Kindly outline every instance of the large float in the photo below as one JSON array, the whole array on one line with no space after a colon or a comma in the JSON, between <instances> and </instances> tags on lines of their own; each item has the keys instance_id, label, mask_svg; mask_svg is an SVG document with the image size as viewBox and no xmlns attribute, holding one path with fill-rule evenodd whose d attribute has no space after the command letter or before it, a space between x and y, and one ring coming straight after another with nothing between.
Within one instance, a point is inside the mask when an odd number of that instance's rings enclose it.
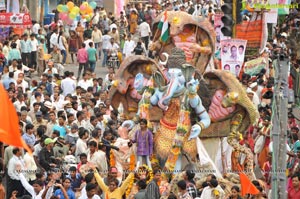
<instances>
[{"instance_id":1,"label":"large float","mask_svg":"<svg viewBox=\"0 0 300 199\"><path fill-rule=\"evenodd\" d=\"M210 23L204 18L191 16L183 12L167 11L168 18L170 38L164 43L159 40L160 30L157 31L157 24L164 13L155 20L153 25L155 34L153 43L150 49L156 52L157 57L153 59L142 56L132 56L125 59L117 72L116 77L110 92L111 103L114 108L123 107L123 118L127 120L135 120L143 118L148 120L148 127L154 131L154 154L159 163L160 168L177 173L188 166L197 169L215 171L215 174L221 178L227 171L236 169L244 171L250 179L255 179L253 168L253 155L250 149L245 146L240 145L239 141L243 133L250 125L255 123L258 117L258 113L239 81L230 73L226 71L216 70L205 72L214 52L215 40L214 31ZM243 153L247 158L244 162L232 168L223 168L222 175L212 158L216 156L218 144L211 144L208 148L206 143L216 143L215 139L226 138L229 145L237 152ZM131 138L139 127L137 124L129 134Z\"/></svg>"}]
</instances>

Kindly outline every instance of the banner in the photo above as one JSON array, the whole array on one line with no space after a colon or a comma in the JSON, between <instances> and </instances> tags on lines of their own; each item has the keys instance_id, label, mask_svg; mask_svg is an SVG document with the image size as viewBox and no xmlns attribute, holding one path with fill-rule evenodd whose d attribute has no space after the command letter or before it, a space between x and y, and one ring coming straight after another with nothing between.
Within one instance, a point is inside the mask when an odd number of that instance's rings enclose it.
<instances>
[{"instance_id":1,"label":"banner","mask_svg":"<svg viewBox=\"0 0 300 199\"><path fill-rule=\"evenodd\" d=\"M29 14L23 14L25 13L20 14L6 13L0 13L0 27L12 27L17 28L15 27L22 28L32 27L32 23L31 18Z\"/></svg>"},{"instance_id":2,"label":"banner","mask_svg":"<svg viewBox=\"0 0 300 199\"><path fill-rule=\"evenodd\" d=\"M268 61L263 57L259 57L259 58L251 60L245 63L244 68L244 73L248 74L252 76L254 76L258 74L262 69L266 69L267 71L268 67Z\"/></svg>"},{"instance_id":3,"label":"banner","mask_svg":"<svg viewBox=\"0 0 300 199\"><path fill-rule=\"evenodd\" d=\"M236 38L243 39L248 41L248 46L254 48L260 48L262 33L262 21L260 18L259 20L251 21L244 21L236 26Z\"/></svg>"},{"instance_id":4,"label":"banner","mask_svg":"<svg viewBox=\"0 0 300 199\"><path fill-rule=\"evenodd\" d=\"M247 42L247 40L231 39L227 39L229 40L221 40L221 54L222 70L227 70L238 77L240 73L242 66L244 62L245 53Z\"/></svg>"}]
</instances>

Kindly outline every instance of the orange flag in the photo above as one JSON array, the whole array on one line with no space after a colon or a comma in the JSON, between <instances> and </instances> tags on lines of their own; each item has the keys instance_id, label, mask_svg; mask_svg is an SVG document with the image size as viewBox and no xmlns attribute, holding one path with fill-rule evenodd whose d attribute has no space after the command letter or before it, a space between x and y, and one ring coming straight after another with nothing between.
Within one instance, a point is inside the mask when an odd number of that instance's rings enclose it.
<instances>
[{"instance_id":1,"label":"orange flag","mask_svg":"<svg viewBox=\"0 0 300 199\"><path fill-rule=\"evenodd\" d=\"M0 84L0 141L9 145L15 146L17 147L21 147L27 150L29 152L28 153L32 154L32 152L23 139L22 140L21 134L19 128L19 120L15 109L12 103L9 98L7 93L2 84Z\"/></svg>"},{"instance_id":2,"label":"orange flag","mask_svg":"<svg viewBox=\"0 0 300 199\"><path fill-rule=\"evenodd\" d=\"M245 196L247 194L251 194L255 195L259 193L259 190L254 186L256 185L253 185L249 178L242 172L239 173L240 178L241 188L241 196Z\"/></svg>"}]
</instances>

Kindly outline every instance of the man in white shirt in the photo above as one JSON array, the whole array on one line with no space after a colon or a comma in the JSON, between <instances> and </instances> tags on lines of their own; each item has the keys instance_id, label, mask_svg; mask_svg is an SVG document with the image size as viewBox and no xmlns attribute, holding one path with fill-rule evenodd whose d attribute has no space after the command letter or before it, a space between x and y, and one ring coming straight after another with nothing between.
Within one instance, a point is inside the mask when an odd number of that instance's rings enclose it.
<instances>
[{"instance_id":1,"label":"man in white shirt","mask_svg":"<svg viewBox=\"0 0 300 199\"><path fill-rule=\"evenodd\" d=\"M44 190L44 182L40 180L38 180L33 182L33 185L30 185L23 174L24 173L19 173L19 175L22 185L26 190L32 197L32 199L42 199L42 197ZM48 193L47 194L48 196Z\"/></svg>"},{"instance_id":2,"label":"man in white shirt","mask_svg":"<svg viewBox=\"0 0 300 199\"><path fill-rule=\"evenodd\" d=\"M25 106L26 108L26 105L24 101L24 95L22 93L18 93L17 98L18 99L14 102L14 106L17 112L21 112L21 107Z\"/></svg>"},{"instance_id":3,"label":"man in white shirt","mask_svg":"<svg viewBox=\"0 0 300 199\"><path fill-rule=\"evenodd\" d=\"M98 143L93 140L88 143L89 147L89 151L87 155L87 160L95 165L99 170L99 171L104 172L108 171L107 161L106 158L106 154L102 150L98 150Z\"/></svg>"},{"instance_id":4,"label":"man in white shirt","mask_svg":"<svg viewBox=\"0 0 300 199\"><path fill-rule=\"evenodd\" d=\"M88 39L84 41L85 45L85 49L88 50L90 48L89 43L93 43L93 46L95 46L94 41L90 38L88 38Z\"/></svg>"},{"instance_id":5,"label":"man in white shirt","mask_svg":"<svg viewBox=\"0 0 300 199\"><path fill-rule=\"evenodd\" d=\"M77 199L101 199L98 195L94 194L98 191L97 190L98 185L93 183L87 183L84 188L83 188L81 192L81 196Z\"/></svg>"},{"instance_id":6,"label":"man in white shirt","mask_svg":"<svg viewBox=\"0 0 300 199\"><path fill-rule=\"evenodd\" d=\"M117 56L119 48L119 45L116 43L115 42L114 38L111 38L109 43L108 46L108 57L113 56L115 56L113 57Z\"/></svg>"},{"instance_id":7,"label":"man in white shirt","mask_svg":"<svg viewBox=\"0 0 300 199\"><path fill-rule=\"evenodd\" d=\"M44 73L51 75L56 74L58 74L58 72L57 68L54 67L54 62L52 61L48 61L48 68L45 69Z\"/></svg>"},{"instance_id":8,"label":"man in white shirt","mask_svg":"<svg viewBox=\"0 0 300 199\"><path fill-rule=\"evenodd\" d=\"M93 83L92 79L89 79L89 75L86 71L83 75L83 79L78 82L78 86L82 87L81 88L86 90L86 92L88 87L93 87Z\"/></svg>"},{"instance_id":9,"label":"man in white shirt","mask_svg":"<svg viewBox=\"0 0 300 199\"><path fill-rule=\"evenodd\" d=\"M88 137L88 131L86 130L80 130L79 133L79 138L76 143L75 154L76 156L78 161L80 161L80 154L85 153L86 155L88 148L86 142L86 141Z\"/></svg>"},{"instance_id":10,"label":"man in white shirt","mask_svg":"<svg viewBox=\"0 0 300 199\"><path fill-rule=\"evenodd\" d=\"M115 22L115 20L110 26L110 31L113 31L111 30L116 29L117 31L118 28Z\"/></svg>"},{"instance_id":11,"label":"man in white shirt","mask_svg":"<svg viewBox=\"0 0 300 199\"><path fill-rule=\"evenodd\" d=\"M25 173L26 177L26 180L32 183L32 182L36 180L36 178L37 166L35 162L34 157L27 152L26 153L24 156L25 167L29 171ZM32 151L34 151L34 149L35 148L31 147Z\"/></svg>"},{"instance_id":12,"label":"man in white shirt","mask_svg":"<svg viewBox=\"0 0 300 199\"><path fill-rule=\"evenodd\" d=\"M149 38L151 34L151 30L149 25L144 19L143 21L139 26L140 34L141 38L145 45L146 49L147 50L148 50L149 40Z\"/></svg>"},{"instance_id":13,"label":"man in white shirt","mask_svg":"<svg viewBox=\"0 0 300 199\"><path fill-rule=\"evenodd\" d=\"M36 69L37 63L37 54L38 44L39 46L37 39L35 38L35 34L31 34L30 36L31 48L31 62L29 66L30 67Z\"/></svg>"},{"instance_id":14,"label":"man in white shirt","mask_svg":"<svg viewBox=\"0 0 300 199\"><path fill-rule=\"evenodd\" d=\"M127 39L124 44L123 50L123 54L124 58L128 57L128 56L132 55L132 53L136 45L134 41L132 40L131 39L131 35L128 35Z\"/></svg>"},{"instance_id":15,"label":"man in white shirt","mask_svg":"<svg viewBox=\"0 0 300 199\"><path fill-rule=\"evenodd\" d=\"M106 30L104 30L104 34L102 38L103 45L102 48L103 54L104 56L102 64L103 68L106 65L108 53L108 46L110 42L111 37L112 36L108 35L108 31Z\"/></svg>"},{"instance_id":16,"label":"man in white shirt","mask_svg":"<svg viewBox=\"0 0 300 199\"><path fill-rule=\"evenodd\" d=\"M19 73L18 76L17 82L16 86L18 86L18 81L21 83L19 85L23 88L23 92L26 93L26 89L30 87L29 86L28 82L24 80L24 73Z\"/></svg>"},{"instance_id":17,"label":"man in white shirt","mask_svg":"<svg viewBox=\"0 0 300 199\"><path fill-rule=\"evenodd\" d=\"M76 114L77 121L76 119L73 123L73 124L77 124L77 125L79 128L82 127L86 129L87 129L87 125L88 123L85 119L85 113L82 111L78 111Z\"/></svg>"},{"instance_id":18,"label":"man in white shirt","mask_svg":"<svg viewBox=\"0 0 300 199\"><path fill-rule=\"evenodd\" d=\"M21 156L22 156L22 152L21 149L16 147L12 150L13 154L13 157L9 160L7 168L8 168L8 173L7 194L8 196L12 196L11 195L14 190L18 191L17 196L18 197L22 196L24 193L24 189L20 180L20 177L18 173L18 170L24 170L25 168L25 163Z\"/></svg>"},{"instance_id":19,"label":"man in white shirt","mask_svg":"<svg viewBox=\"0 0 300 199\"><path fill-rule=\"evenodd\" d=\"M58 41L58 29L55 29L50 38L50 49L51 49L49 53L53 50L54 46L57 46L58 44L57 39Z\"/></svg>"},{"instance_id":20,"label":"man in white shirt","mask_svg":"<svg viewBox=\"0 0 300 199\"><path fill-rule=\"evenodd\" d=\"M32 32L36 35L38 35L38 31L41 27L40 28L40 24L33 20L34 21L32 21L34 25L32 27Z\"/></svg>"},{"instance_id":21,"label":"man in white shirt","mask_svg":"<svg viewBox=\"0 0 300 199\"><path fill-rule=\"evenodd\" d=\"M216 190L219 192L219 198L225 198L225 194L224 190L219 186L221 185L218 185L218 181L216 179L212 179L208 182L209 186L205 187L203 190L200 198L203 199L214 199L215 197L213 193L215 189Z\"/></svg>"},{"instance_id":22,"label":"man in white shirt","mask_svg":"<svg viewBox=\"0 0 300 199\"><path fill-rule=\"evenodd\" d=\"M72 78L71 80L71 75L69 71L65 71L65 80L64 78L61 82L61 88L63 92L63 95L66 96L69 94L73 94L75 92L76 86L75 82Z\"/></svg>"}]
</instances>

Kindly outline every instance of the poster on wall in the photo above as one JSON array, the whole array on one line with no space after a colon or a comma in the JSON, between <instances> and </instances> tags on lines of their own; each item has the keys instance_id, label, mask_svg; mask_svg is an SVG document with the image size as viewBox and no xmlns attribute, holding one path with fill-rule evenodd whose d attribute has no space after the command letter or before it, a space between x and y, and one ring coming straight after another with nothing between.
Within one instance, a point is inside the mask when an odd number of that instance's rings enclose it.
<instances>
[{"instance_id":1,"label":"poster on wall","mask_svg":"<svg viewBox=\"0 0 300 199\"><path fill-rule=\"evenodd\" d=\"M221 40L221 54L222 70L226 70L229 71L237 77L238 77L242 68L242 66L244 62L245 53L247 42L247 40L233 39L228 39L226 40Z\"/></svg>"},{"instance_id":2,"label":"poster on wall","mask_svg":"<svg viewBox=\"0 0 300 199\"><path fill-rule=\"evenodd\" d=\"M214 28L216 35L216 47L215 49L216 51L219 50L220 46L220 43L222 39L225 39L225 37L221 31L221 29L224 25L222 21L221 20L221 16L222 18L223 14L215 14L214 17Z\"/></svg>"}]
</instances>

